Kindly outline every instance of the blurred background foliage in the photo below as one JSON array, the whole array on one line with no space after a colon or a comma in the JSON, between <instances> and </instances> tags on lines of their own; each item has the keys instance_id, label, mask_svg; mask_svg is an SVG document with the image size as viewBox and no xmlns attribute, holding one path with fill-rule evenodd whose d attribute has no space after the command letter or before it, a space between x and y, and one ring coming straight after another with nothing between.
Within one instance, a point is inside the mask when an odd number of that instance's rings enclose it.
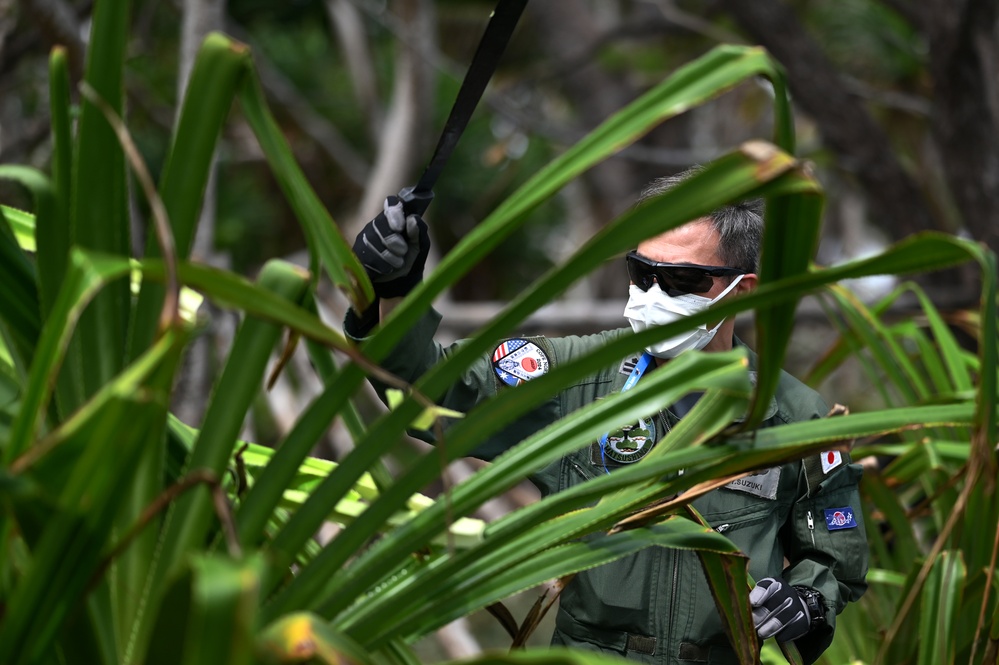
<instances>
[{"instance_id":1,"label":"blurred background foliage","mask_svg":"<svg viewBox=\"0 0 999 665\"><path fill-rule=\"evenodd\" d=\"M779 2L755 12L721 0L573 1L530 5L488 94L441 181L430 216L436 245L444 253L531 172L672 70L720 42L764 44L786 64L798 107L800 155L814 160L831 200L819 262L829 263L862 254L923 227L962 232L992 243L979 216L992 202L983 201L999 184L966 179L985 156L969 159L954 177L981 194L956 192L945 176L955 161L950 115L970 121L995 99L995 83L959 97L964 110L940 110L952 102L933 76L943 68L979 68L983 84L994 65L995 37L962 47L957 43L996 22L987 2L938 3L948 16L936 16L937 3L908 4L870 0ZM417 0L303 0L285 3L203 0L143 0L136 3L127 69L129 123L155 176L162 164L190 35L219 28L251 45L271 102L305 172L348 237L377 210L379 198L413 181L427 160L479 37L490 3ZM741 140L766 133L770 105L766 88L746 84L741 90L659 128L634 147L597 168L559 199L534 212L534 218L451 293L454 300L502 300L626 206L649 179L713 158ZM69 0L0 1L0 162L45 165L49 157L43 64L48 48L71 37L83 47L91 2ZM214 234L203 248L226 255L238 271L251 272L268 256L295 254L305 244L244 125L230 122L219 158ZM821 114L796 63L818 56L824 68L811 76L825 87L827 112L840 115L833 122ZM620 297L619 283L600 272L584 288L596 299ZM977 293L966 276L957 275L939 293L965 304ZM978 149L996 145L996 123L977 135ZM381 141L389 122L408 129L386 146ZM882 147L892 148L875 163L863 151ZM857 112L872 124L845 128ZM979 180L995 180L979 169Z\"/></svg>"}]
</instances>

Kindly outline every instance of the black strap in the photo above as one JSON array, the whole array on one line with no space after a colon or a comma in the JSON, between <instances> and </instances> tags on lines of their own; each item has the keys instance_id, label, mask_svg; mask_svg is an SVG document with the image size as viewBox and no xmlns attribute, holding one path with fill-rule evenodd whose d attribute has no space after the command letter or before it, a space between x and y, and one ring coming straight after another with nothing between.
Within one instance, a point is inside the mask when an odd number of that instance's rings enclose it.
<instances>
[{"instance_id":1,"label":"black strap","mask_svg":"<svg viewBox=\"0 0 999 665\"><path fill-rule=\"evenodd\" d=\"M493 73L528 0L499 0L466 74L434 153L416 186L405 188L398 193L407 214L423 215L433 198L432 189L471 117Z\"/></svg>"},{"instance_id":2,"label":"black strap","mask_svg":"<svg viewBox=\"0 0 999 665\"><path fill-rule=\"evenodd\" d=\"M626 651L630 652L648 655L655 655L657 641L656 637L632 634L627 635Z\"/></svg>"}]
</instances>

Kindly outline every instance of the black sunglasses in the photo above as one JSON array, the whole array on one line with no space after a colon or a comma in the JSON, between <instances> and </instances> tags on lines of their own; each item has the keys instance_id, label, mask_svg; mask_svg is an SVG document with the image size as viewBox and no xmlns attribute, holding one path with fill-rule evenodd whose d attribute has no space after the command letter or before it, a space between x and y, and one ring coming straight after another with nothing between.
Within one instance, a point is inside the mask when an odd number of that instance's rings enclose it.
<instances>
[{"instance_id":1,"label":"black sunglasses","mask_svg":"<svg viewBox=\"0 0 999 665\"><path fill-rule=\"evenodd\" d=\"M632 251L625 257L631 281L643 291L647 291L655 281L659 283L661 289L671 297L688 294L699 294L710 290L713 284L712 277L721 276L747 275L747 271L738 268L710 266L691 264L662 263L649 260Z\"/></svg>"}]
</instances>

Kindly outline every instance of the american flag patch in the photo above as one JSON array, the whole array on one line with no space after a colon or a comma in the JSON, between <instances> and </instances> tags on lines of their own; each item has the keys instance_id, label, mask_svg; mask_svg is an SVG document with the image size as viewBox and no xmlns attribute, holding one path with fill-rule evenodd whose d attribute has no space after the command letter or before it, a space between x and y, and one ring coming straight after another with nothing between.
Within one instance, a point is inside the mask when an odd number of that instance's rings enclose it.
<instances>
[{"instance_id":1,"label":"american flag patch","mask_svg":"<svg viewBox=\"0 0 999 665\"><path fill-rule=\"evenodd\" d=\"M522 347L528 343L526 339L511 339L500 344L494 351L492 359L495 362L508 355L514 351Z\"/></svg>"}]
</instances>

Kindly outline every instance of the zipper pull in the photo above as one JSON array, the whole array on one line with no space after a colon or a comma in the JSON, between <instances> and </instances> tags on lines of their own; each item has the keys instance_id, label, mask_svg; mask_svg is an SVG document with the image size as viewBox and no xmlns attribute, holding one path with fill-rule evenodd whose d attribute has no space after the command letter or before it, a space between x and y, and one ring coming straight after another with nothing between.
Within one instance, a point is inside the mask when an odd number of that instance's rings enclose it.
<instances>
[{"instance_id":1,"label":"zipper pull","mask_svg":"<svg viewBox=\"0 0 999 665\"><path fill-rule=\"evenodd\" d=\"M722 533L730 528L731 524L727 523L726 524L722 524L718 526L713 529L718 533Z\"/></svg>"},{"instance_id":2,"label":"zipper pull","mask_svg":"<svg viewBox=\"0 0 999 665\"><path fill-rule=\"evenodd\" d=\"M810 533L812 545L815 546L814 523L813 517L810 510L806 512L807 527Z\"/></svg>"}]
</instances>

